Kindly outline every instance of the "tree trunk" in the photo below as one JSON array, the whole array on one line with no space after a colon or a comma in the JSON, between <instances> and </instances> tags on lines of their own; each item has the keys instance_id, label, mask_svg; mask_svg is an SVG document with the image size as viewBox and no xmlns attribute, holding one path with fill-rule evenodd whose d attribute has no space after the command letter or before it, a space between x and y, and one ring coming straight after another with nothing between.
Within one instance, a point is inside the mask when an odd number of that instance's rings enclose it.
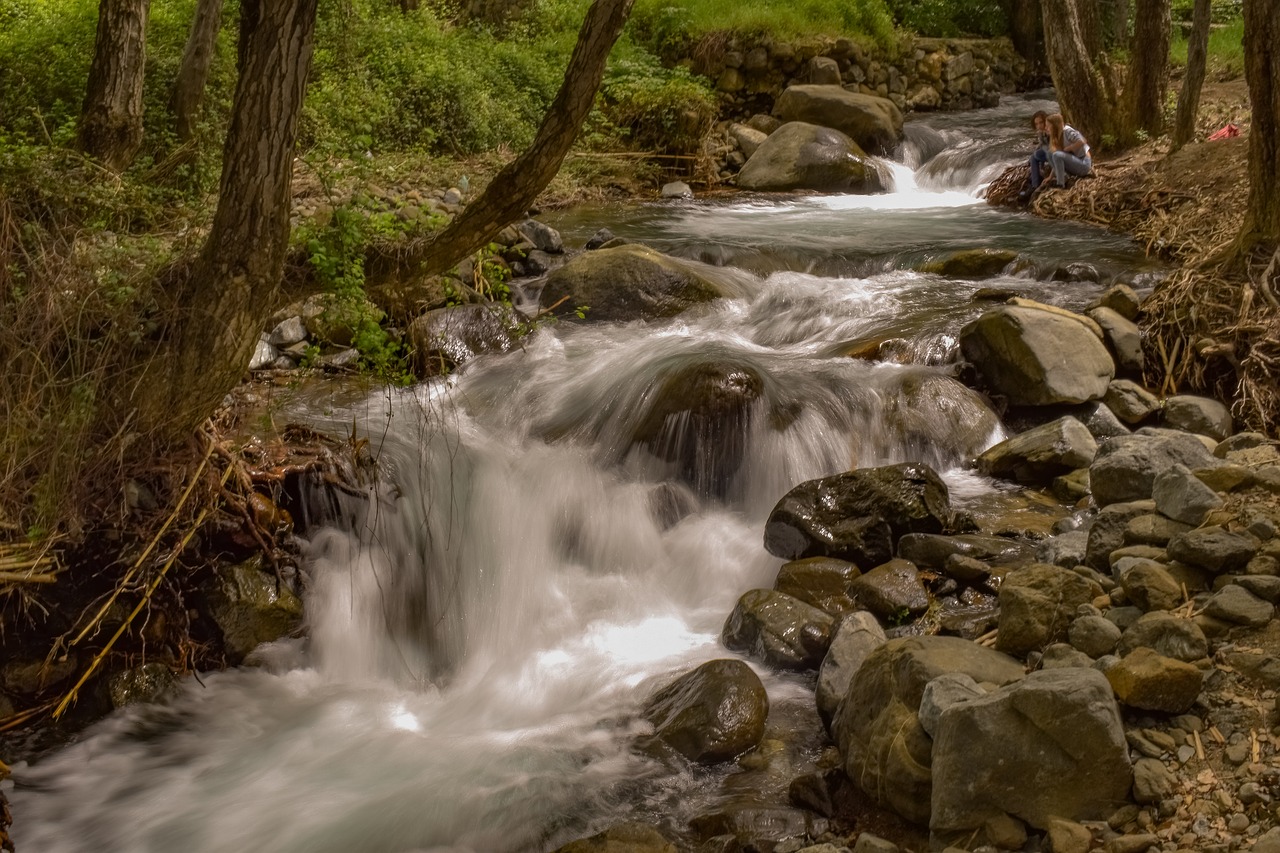
<instances>
[{"instance_id":1,"label":"tree trunk","mask_svg":"<svg viewBox=\"0 0 1280 853\"><path fill-rule=\"evenodd\" d=\"M1168 61L1171 27L1170 0L1135 0L1135 28L1125 89L1122 135L1125 142L1134 141L1138 131L1144 131L1153 137L1163 130L1163 114L1166 89L1166 69Z\"/></svg>"},{"instance_id":2,"label":"tree trunk","mask_svg":"<svg viewBox=\"0 0 1280 853\"><path fill-rule=\"evenodd\" d=\"M1248 167L1250 184L1249 200L1241 237L1242 246L1248 246L1261 241L1271 242L1280 241L1280 0L1245 0L1243 8L1245 69L1252 108L1252 118L1249 133Z\"/></svg>"},{"instance_id":3,"label":"tree trunk","mask_svg":"<svg viewBox=\"0 0 1280 853\"><path fill-rule=\"evenodd\" d=\"M1101 57L1101 34L1096 11L1091 0L1042 0L1046 49L1051 73L1062 113L1070 124L1082 132L1092 145L1097 145L1104 135L1112 133L1113 92L1108 69L1095 64L1095 57Z\"/></svg>"},{"instance_id":4,"label":"tree trunk","mask_svg":"<svg viewBox=\"0 0 1280 853\"><path fill-rule=\"evenodd\" d=\"M223 0L199 0L171 97L170 106L175 118L176 131L180 141L185 142L192 138L200 110L221 23Z\"/></svg>"},{"instance_id":5,"label":"tree trunk","mask_svg":"<svg viewBox=\"0 0 1280 853\"><path fill-rule=\"evenodd\" d=\"M150 0L101 0L94 52L79 128L78 145L85 153L97 159L110 169L121 171L133 162L142 144L143 88L145 60L145 32Z\"/></svg>"},{"instance_id":6,"label":"tree trunk","mask_svg":"<svg viewBox=\"0 0 1280 853\"><path fill-rule=\"evenodd\" d=\"M477 199L470 203L460 215L420 253L400 264L431 274L443 272L482 247L503 227L525 216L528 209L557 173L592 105L605 68L606 60L628 17L633 0L595 0L586 15L562 85L529 148L500 171Z\"/></svg>"},{"instance_id":7,"label":"tree trunk","mask_svg":"<svg viewBox=\"0 0 1280 853\"><path fill-rule=\"evenodd\" d=\"M150 398L140 414L142 421L176 438L188 433L215 408L243 375L263 325L277 297L288 242L293 158L297 124L311 61L317 0L241 0L240 70L225 147L218 205L208 239L189 273L174 290L174 317L168 330L171 337L153 369L163 372L165 382L152 375L141 388Z\"/></svg>"},{"instance_id":8,"label":"tree trunk","mask_svg":"<svg viewBox=\"0 0 1280 853\"><path fill-rule=\"evenodd\" d=\"M1177 150L1193 138L1201 90L1206 70L1208 41L1211 19L1211 0L1195 0L1191 33L1188 42L1188 54L1184 78L1178 101L1174 132L1172 138L1172 150Z\"/></svg>"},{"instance_id":9,"label":"tree trunk","mask_svg":"<svg viewBox=\"0 0 1280 853\"><path fill-rule=\"evenodd\" d=\"M1016 50L1030 65L1032 74L1046 71L1039 0L1012 0L1007 9L1010 26L1010 36Z\"/></svg>"}]
</instances>

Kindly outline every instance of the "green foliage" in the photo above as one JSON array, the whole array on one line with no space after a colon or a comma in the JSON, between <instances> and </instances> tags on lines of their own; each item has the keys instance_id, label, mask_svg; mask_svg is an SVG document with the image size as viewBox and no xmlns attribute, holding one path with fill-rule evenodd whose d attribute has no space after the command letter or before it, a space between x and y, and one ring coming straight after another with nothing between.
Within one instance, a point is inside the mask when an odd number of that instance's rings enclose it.
<instances>
[{"instance_id":1,"label":"green foliage","mask_svg":"<svg viewBox=\"0 0 1280 853\"><path fill-rule=\"evenodd\" d=\"M716 97L705 81L692 75L682 67L664 68L652 55L637 53L634 58L616 59L610 63L601 87L603 114L632 145L647 150L676 153L694 153L717 113Z\"/></svg>"},{"instance_id":2,"label":"green foliage","mask_svg":"<svg viewBox=\"0 0 1280 853\"><path fill-rule=\"evenodd\" d=\"M997 0L888 0L895 21L899 26L923 36L936 37L976 36L987 37L997 37L1008 33L1009 25L1003 4Z\"/></svg>"},{"instance_id":3,"label":"green foliage","mask_svg":"<svg viewBox=\"0 0 1280 853\"><path fill-rule=\"evenodd\" d=\"M747 4L736 0L692 0L678 4L665 0L637 0L632 13L631 29L637 41L655 52L670 55L664 47L669 45L687 52L707 34L719 32L786 37L841 34L889 46L894 41L893 20L883 0L755 0Z\"/></svg>"},{"instance_id":4,"label":"green foliage","mask_svg":"<svg viewBox=\"0 0 1280 853\"><path fill-rule=\"evenodd\" d=\"M1209 72L1213 75L1221 78L1232 79L1242 76L1244 72L1243 21L1238 19L1224 25L1213 27L1210 32L1207 53L1208 57L1207 64ZM1175 65L1185 66L1187 60L1188 46L1186 34L1181 28L1175 28L1170 48L1170 62Z\"/></svg>"},{"instance_id":5,"label":"green foliage","mask_svg":"<svg viewBox=\"0 0 1280 853\"><path fill-rule=\"evenodd\" d=\"M1242 0L1211 0L1211 22L1220 24L1233 22L1242 18ZM1192 19L1195 4L1195 0L1171 0L1171 18L1176 23L1189 23Z\"/></svg>"}]
</instances>

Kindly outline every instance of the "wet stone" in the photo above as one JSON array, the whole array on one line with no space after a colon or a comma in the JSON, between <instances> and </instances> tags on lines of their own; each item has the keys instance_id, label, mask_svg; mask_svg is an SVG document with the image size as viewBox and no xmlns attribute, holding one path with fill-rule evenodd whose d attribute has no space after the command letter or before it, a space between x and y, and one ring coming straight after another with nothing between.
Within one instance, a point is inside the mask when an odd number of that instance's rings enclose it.
<instances>
[{"instance_id":1,"label":"wet stone","mask_svg":"<svg viewBox=\"0 0 1280 853\"><path fill-rule=\"evenodd\" d=\"M728 649L751 655L771 665L786 669L817 669L828 649L833 621L831 616L786 594L770 590L756 589L743 594L726 622L721 639Z\"/></svg>"},{"instance_id":2,"label":"wet stone","mask_svg":"<svg viewBox=\"0 0 1280 853\"><path fill-rule=\"evenodd\" d=\"M899 622L908 615L919 614L929 607L930 599L915 566L907 560L895 559L875 568L853 581L849 588L852 595L862 606L886 620Z\"/></svg>"}]
</instances>

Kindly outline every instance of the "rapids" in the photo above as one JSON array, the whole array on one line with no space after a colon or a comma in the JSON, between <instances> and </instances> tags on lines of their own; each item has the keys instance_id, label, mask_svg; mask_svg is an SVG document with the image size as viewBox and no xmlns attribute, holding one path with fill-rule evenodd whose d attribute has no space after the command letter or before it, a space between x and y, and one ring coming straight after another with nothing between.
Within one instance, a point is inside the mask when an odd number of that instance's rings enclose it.
<instances>
[{"instance_id":1,"label":"rapids","mask_svg":"<svg viewBox=\"0 0 1280 853\"><path fill-rule=\"evenodd\" d=\"M1139 250L1126 240L1092 229L991 209L975 196L983 184L1028 150L1027 116L1050 102L1019 97L996 109L926 118L910 125L893 192L878 196L767 196L579 210L547 220L578 246L599 226L707 265L738 296L667 322L544 326L509 355L479 359L449 379L286 414L344 435L354 422L379 461L380 477L367 496L313 501L305 567L309 640L279 642L256 652L257 665L189 680L171 704L118 711L62 750L15 769L13 836L19 850L43 853L311 853L545 850L627 818L678 828L725 797L732 767L673 771L630 749L643 697L673 674L726 653L717 640L725 618L742 591L771 584L779 563L761 545L764 516L791 485L851 467L923 459L945 474L957 504L982 502L999 488L963 468L966 460L1005 434L976 398L937 367L954 353L957 330L982 308L969 300L978 287L1007 284L1034 298L1078 308L1102 286L1049 281L1047 272L1061 262L1087 260L1108 277L1147 269ZM717 483L682 476L679 466L631 439L665 375L707 359L749 366L762 377L763 391L737 437L743 462ZM957 281L910 271L919 261L982 245L1014 249L1033 261L1015 280ZM780 716L813 701L805 678L758 669ZM836 356L854 344L900 338L901 363L870 363ZM675 444L697 440L673 423L665 438Z\"/></svg>"}]
</instances>

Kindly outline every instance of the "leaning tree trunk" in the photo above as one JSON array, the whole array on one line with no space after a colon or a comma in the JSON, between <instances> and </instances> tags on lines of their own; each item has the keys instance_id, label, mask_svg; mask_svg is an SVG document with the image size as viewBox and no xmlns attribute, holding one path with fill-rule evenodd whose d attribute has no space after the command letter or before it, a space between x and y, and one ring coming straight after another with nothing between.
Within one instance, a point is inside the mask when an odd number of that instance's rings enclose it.
<instances>
[{"instance_id":1,"label":"leaning tree trunk","mask_svg":"<svg viewBox=\"0 0 1280 853\"><path fill-rule=\"evenodd\" d=\"M1141 130L1152 136L1158 135L1163 129L1163 116L1166 87L1166 69L1169 51L1171 29L1170 0L1135 0L1135 28L1125 89L1121 133L1124 142L1134 141Z\"/></svg>"},{"instance_id":2,"label":"leaning tree trunk","mask_svg":"<svg viewBox=\"0 0 1280 853\"><path fill-rule=\"evenodd\" d=\"M203 251L172 296L175 306L167 343L153 370L163 371L163 382L147 381L141 389L150 398L140 414L145 422L176 438L186 434L209 414L243 375L261 329L277 297L288 242L292 169L297 124L311 61L317 0L240 0L239 74L225 147L218 206Z\"/></svg>"},{"instance_id":3,"label":"leaning tree trunk","mask_svg":"<svg viewBox=\"0 0 1280 853\"><path fill-rule=\"evenodd\" d=\"M101 0L94 52L78 132L78 147L111 169L119 171L130 165L140 149L143 137L143 90L145 59L145 33L150 0Z\"/></svg>"},{"instance_id":4,"label":"leaning tree trunk","mask_svg":"<svg viewBox=\"0 0 1280 853\"><path fill-rule=\"evenodd\" d=\"M1252 109L1248 156L1250 192L1241 242L1245 247L1261 241L1271 242L1280 241L1280 0L1245 0L1243 8L1245 69Z\"/></svg>"},{"instance_id":5,"label":"leaning tree trunk","mask_svg":"<svg viewBox=\"0 0 1280 853\"><path fill-rule=\"evenodd\" d=\"M438 273L448 269L488 243L494 234L513 221L525 216L528 209L557 173L592 105L605 68L606 60L628 17L633 0L595 0L587 12L561 87L529 148L500 171L481 194L435 239L420 253L402 260L401 264L429 273Z\"/></svg>"},{"instance_id":6,"label":"leaning tree trunk","mask_svg":"<svg viewBox=\"0 0 1280 853\"><path fill-rule=\"evenodd\" d=\"M1095 58L1101 61L1101 31L1092 0L1043 0L1041 5L1049 66L1061 110L1068 122L1087 136L1092 145L1097 145L1103 136L1112 132L1114 89L1109 78L1109 68L1095 64Z\"/></svg>"},{"instance_id":7,"label":"leaning tree trunk","mask_svg":"<svg viewBox=\"0 0 1280 853\"><path fill-rule=\"evenodd\" d=\"M176 132L180 141L185 142L193 137L209 74L217 39L221 24L223 0L199 0L170 100L170 107L174 115Z\"/></svg>"},{"instance_id":8,"label":"leaning tree trunk","mask_svg":"<svg viewBox=\"0 0 1280 853\"><path fill-rule=\"evenodd\" d=\"M1188 57L1182 86L1179 96L1171 149L1176 150L1193 139L1201 91L1206 69L1208 40L1211 20L1211 0L1195 0L1191 32L1188 41Z\"/></svg>"}]
</instances>

